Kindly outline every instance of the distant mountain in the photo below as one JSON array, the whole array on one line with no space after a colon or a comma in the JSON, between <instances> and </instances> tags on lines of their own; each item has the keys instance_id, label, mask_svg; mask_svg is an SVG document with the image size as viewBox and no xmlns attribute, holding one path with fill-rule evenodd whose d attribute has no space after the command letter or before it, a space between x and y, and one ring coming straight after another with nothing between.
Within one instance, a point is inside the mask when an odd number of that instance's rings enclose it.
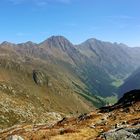
<instances>
[{"instance_id":1,"label":"distant mountain","mask_svg":"<svg viewBox=\"0 0 140 140\"><path fill-rule=\"evenodd\" d=\"M90 39L77 46L77 48L81 53L85 55L96 65L103 69L110 75L114 77L122 79L127 77L132 72L140 65L140 48L131 48L123 44L114 43L106 42L95 39Z\"/></svg>"},{"instance_id":2,"label":"distant mountain","mask_svg":"<svg viewBox=\"0 0 140 140\"><path fill-rule=\"evenodd\" d=\"M120 96L119 94L120 98L123 94L123 93L127 92L131 90L140 89L140 68L139 68L134 72L125 80L123 85L119 88L119 90Z\"/></svg>"}]
</instances>

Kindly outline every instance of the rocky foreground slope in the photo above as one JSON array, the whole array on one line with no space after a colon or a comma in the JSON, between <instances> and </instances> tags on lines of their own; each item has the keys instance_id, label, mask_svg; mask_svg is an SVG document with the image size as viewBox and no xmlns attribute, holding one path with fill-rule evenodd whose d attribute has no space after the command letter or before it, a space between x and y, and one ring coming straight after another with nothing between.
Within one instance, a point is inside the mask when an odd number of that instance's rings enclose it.
<instances>
[{"instance_id":1,"label":"rocky foreground slope","mask_svg":"<svg viewBox=\"0 0 140 140\"><path fill-rule=\"evenodd\" d=\"M0 131L0 139L3 140L44 140L72 140L70 139L77 140L130 140L139 140L140 138L140 90L135 90L125 94L115 105L101 108L101 109L96 110L88 114L83 114L76 118L75 117L65 118L64 118L56 123L51 125L42 124L38 125L30 125L24 124Z\"/></svg>"}]
</instances>

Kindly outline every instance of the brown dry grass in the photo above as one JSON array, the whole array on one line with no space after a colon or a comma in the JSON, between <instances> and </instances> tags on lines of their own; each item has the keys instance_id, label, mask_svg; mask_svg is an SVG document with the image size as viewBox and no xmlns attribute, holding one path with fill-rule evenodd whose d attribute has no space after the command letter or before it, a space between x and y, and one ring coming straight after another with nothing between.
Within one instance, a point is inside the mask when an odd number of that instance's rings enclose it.
<instances>
[{"instance_id":1,"label":"brown dry grass","mask_svg":"<svg viewBox=\"0 0 140 140\"><path fill-rule=\"evenodd\" d=\"M15 131L11 130L0 133L1 138L6 138L9 134L14 135L12 134L17 134L21 136L26 140L95 140L102 140L99 136L103 133L108 131L111 129L115 128L115 127L117 123L118 127L128 125L131 127L131 125L135 125L140 123L140 110L139 112L140 103L137 103L131 107L130 108L130 112L126 113L124 112L119 109L109 113L100 113L97 111L91 112L93 113L88 114L83 117L75 118L64 119L63 121L57 123L51 127L48 127L44 125L35 127L30 125L26 125L15 128ZM135 110L134 112L132 111Z\"/></svg>"}]
</instances>

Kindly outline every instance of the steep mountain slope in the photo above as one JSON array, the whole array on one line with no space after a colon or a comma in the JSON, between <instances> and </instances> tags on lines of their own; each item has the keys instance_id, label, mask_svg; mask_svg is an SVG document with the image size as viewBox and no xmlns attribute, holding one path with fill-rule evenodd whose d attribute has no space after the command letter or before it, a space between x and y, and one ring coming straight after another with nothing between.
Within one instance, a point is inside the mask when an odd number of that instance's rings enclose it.
<instances>
[{"instance_id":1,"label":"steep mountain slope","mask_svg":"<svg viewBox=\"0 0 140 140\"><path fill-rule=\"evenodd\" d=\"M65 38L61 36L54 36L39 44L39 48L41 48L45 51L46 50L49 55L54 57L56 63L65 67L64 65L69 65L70 68L74 70L77 75L86 85L89 91L90 92L99 96L110 96L116 90L115 87L110 84L110 83L114 82L113 81L110 77L104 70L100 69L97 65L93 64L91 60L86 56L80 53L75 47L72 43L71 43ZM56 61L57 59L57 63ZM105 92L102 92L103 91Z\"/></svg>"},{"instance_id":2,"label":"steep mountain slope","mask_svg":"<svg viewBox=\"0 0 140 140\"><path fill-rule=\"evenodd\" d=\"M123 139L132 140L139 140L140 138L140 98L139 93L140 95L140 90L136 90L126 93L115 105L102 108L88 114L81 114L79 117L75 118L77 117L64 118L56 123L50 126L46 125L47 124L37 125L23 125L15 126L11 128L0 131L0 139L14 138L18 138L28 140L32 139L39 140L47 139L48 140L69 140L73 139L78 140L90 140L88 139L97 140L125 140ZM133 98L129 97L133 96Z\"/></svg>"},{"instance_id":3,"label":"steep mountain slope","mask_svg":"<svg viewBox=\"0 0 140 140\"><path fill-rule=\"evenodd\" d=\"M110 77L105 71L101 69L97 66L93 64L89 58L79 52L74 46L74 45L65 38L62 36L52 36L43 42L37 45L29 47L30 46L26 45L28 42L21 46L21 44L18 45L17 50L23 55L23 53L25 53L24 55L26 56L30 56L41 59L41 60L46 61L54 65L54 64L58 66L56 67L62 67L60 68L65 69L68 71L73 75L79 78L86 86L89 93L98 95L99 96L111 96L116 90L116 88L110 84L114 81L110 78ZM74 86L80 88L82 87L75 83Z\"/></svg>"},{"instance_id":4,"label":"steep mountain slope","mask_svg":"<svg viewBox=\"0 0 140 140\"><path fill-rule=\"evenodd\" d=\"M139 68L134 72L126 79L124 83L119 89L119 94L120 92L119 96L121 97L122 96L124 92L128 92L128 91L136 89L140 89L140 68Z\"/></svg>"}]
</instances>

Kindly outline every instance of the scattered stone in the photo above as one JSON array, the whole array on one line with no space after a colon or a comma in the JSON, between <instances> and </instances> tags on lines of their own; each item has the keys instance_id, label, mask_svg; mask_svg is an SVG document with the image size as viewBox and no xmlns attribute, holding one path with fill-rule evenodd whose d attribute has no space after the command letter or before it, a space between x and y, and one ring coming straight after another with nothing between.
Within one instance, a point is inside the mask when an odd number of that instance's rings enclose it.
<instances>
[{"instance_id":1,"label":"scattered stone","mask_svg":"<svg viewBox=\"0 0 140 140\"><path fill-rule=\"evenodd\" d=\"M130 112L130 109L129 108L125 108L124 107L123 112L128 113Z\"/></svg>"},{"instance_id":2,"label":"scattered stone","mask_svg":"<svg viewBox=\"0 0 140 140\"><path fill-rule=\"evenodd\" d=\"M62 120L58 121L57 125L59 125L67 121L67 118L64 117Z\"/></svg>"},{"instance_id":3,"label":"scattered stone","mask_svg":"<svg viewBox=\"0 0 140 140\"><path fill-rule=\"evenodd\" d=\"M127 123L127 121L123 121L122 124L122 125L126 125Z\"/></svg>"},{"instance_id":4,"label":"scattered stone","mask_svg":"<svg viewBox=\"0 0 140 140\"><path fill-rule=\"evenodd\" d=\"M93 129L97 128L95 126L95 124L88 126Z\"/></svg>"},{"instance_id":5,"label":"scattered stone","mask_svg":"<svg viewBox=\"0 0 140 140\"><path fill-rule=\"evenodd\" d=\"M86 114L88 113L83 113L85 114L81 114L78 118L78 122L89 119L93 116Z\"/></svg>"}]
</instances>

